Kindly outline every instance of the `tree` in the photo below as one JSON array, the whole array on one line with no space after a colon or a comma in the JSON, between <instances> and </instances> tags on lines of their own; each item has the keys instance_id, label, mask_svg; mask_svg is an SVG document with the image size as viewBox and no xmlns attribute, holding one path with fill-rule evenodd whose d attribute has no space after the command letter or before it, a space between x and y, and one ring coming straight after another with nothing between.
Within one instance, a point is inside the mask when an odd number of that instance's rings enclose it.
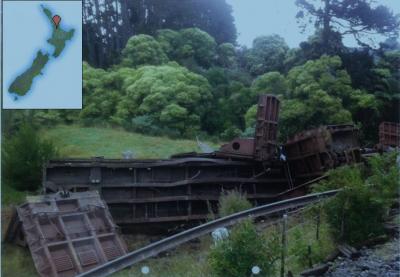
<instances>
[{"instance_id":1,"label":"tree","mask_svg":"<svg viewBox=\"0 0 400 277\"><path fill-rule=\"evenodd\" d=\"M207 68L211 66L216 56L216 49L217 45L214 38L207 33L197 28L189 28L180 30L180 42L179 48L177 51L177 56L181 64L185 65L185 61L189 61L193 60L197 65Z\"/></svg>"},{"instance_id":2,"label":"tree","mask_svg":"<svg viewBox=\"0 0 400 277\"><path fill-rule=\"evenodd\" d=\"M274 71L276 72L269 72L256 78L253 82L252 87L253 92L257 95L268 93L267 94L281 95L285 95L287 91L287 87L285 77L278 72Z\"/></svg>"},{"instance_id":3,"label":"tree","mask_svg":"<svg viewBox=\"0 0 400 277\"><path fill-rule=\"evenodd\" d=\"M233 44L229 43L224 43L219 45L217 49L218 59L218 64L223 67L228 68L228 67L232 68L237 66L237 59L235 47Z\"/></svg>"},{"instance_id":4,"label":"tree","mask_svg":"<svg viewBox=\"0 0 400 277\"><path fill-rule=\"evenodd\" d=\"M304 23L302 25L303 31L308 24L308 22L312 22L317 29L321 29L322 35L322 48L325 54L329 54L330 43L333 36L337 34L344 35L352 35L361 46L368 46L364 39L364 35L369 35L378 34L386 36L397 36L400 24L399 14L395 14L383 5L373 6L373 0L296 0L296 4L301 10L297 13L296 17Z\"/></svg>"},{"instance_id":5,"label":"tree","mask_svg":"<svg viewBox=\"0 0 400 277\"><path fill-rule=\"evenodd\" d=\"M396 163L397 153L393 152L372 157L366 160L366 166L362 165L349 167L349 166L340 167L330 171L328 179L321 182L314 187L314 191L320 192L335 189L341 189L341 191L324 205L324 209L327 215L327 220L331 230L337 240L352 244L356 244L380 235L384 233L384 222L390 208L394 202L398 189L399 172Z\"/></svg>"},{"instance_id":6,"label":"tree","mask_svg":"<svg viewBox=\"0 0 400 277\"><path fill-rule=\"evenodd\" d=\"M103 124L111 123L111 118L116 112L116 108L122 96L119 91L119 87L121 82L118 77L122 76L121 72L108 72L102 69L97 69L93 68L84 62L83 65L83 108L79 115L80 120L82 120L84 124L88 125L93 124ZM132 72L133 68L129 71Z\"/></svg>"},{"instance_id":7,"label":"tree","mask_svg":"<svg viewBox=\"0 0 400 277\"><path fill-rule=\"evenodd\" d=\"M165 53L166 53L170 60L176 60L177 50L180 46L181 41L181 37L179 31L175 31L170 29L161 29L156 32L156 36L155 37L157 41L158 41L164 52Z\"/></svg>"},{"instance_id":8,"label":"tree","mask_svg":"<svg viewBox=\"0 0 400 277\"><path fill-rule=\"evenodd\" d=\"M307 61L305 64L292 68L283 81L283 76L278 73L268 73L255 80L253 84L253 88L256 92L266 87L271 87L277 91L280 96L281 102L280 123L280 135L283 140L299 131L320 126L320 125L349 123L353 121L368 126L369 122L378 117L378 110L379 106L374 95L368 93L364 90L356 89L352 89L350 76L342 67L341 59L337 56L331 57L323 55L320 59ZM253 118L256 112L256 106L252 106L247 112L245 116L247 128L253 127L254 122Z\"/></svg>"},{"instance_id":9,"label":"tree","mask_svg":"<svg viewBox=\"0 0 400 277\"><path fill-rule=\"evenodd\" d=\"M245 125L243 116L247 109L254 103L253 96L247 82L243 76L246 76L242 72L219 67L211 67L205 74L212 88L212 93L213 99L208 107L207 116L202 123L202 129L212 135L223 135L224 139L228 138L230 139L244 129Z\"/></svg>"},{"instance_id":10,"label":"tree","mask_svg":"<svg viewBox=\"0 0 400 277\"><path fill-rule=\"evenodd\" d=\"M128 41L125 47L122 51L122 65L127 66L132 66L134 67L144 65L157 65L162 64L168 61L168 59L161 46L152 36L142 34L131 37Z\"/></svg>"},{"instance_id":11,"label":"tree","mask_svg":"<svg viewBox=\"0 0 400 277\"><path fill-rule=\"evenodd\" d=\"M319 59L314 61L308 61L304 65L295 67L288 72L286 79L288 86L288 93L282 101L282 111L280 117L283 135L290 135L301 130L328 124L348 123L352 121L359 122L363 124L367 123L373 117L378 115L378 108L375 97L363 90L353 89L351 85L351 81L350 77L345 70L341 69L342 65L341 59L337 56L331 57L327 56L323 56ZM368 111L368 117L364 116L364 111Z\"/></svg>"},{"instance_id":12,"label":"tree","mask_svg":"<svg viewBox=\"0 0 400 277\"><path fill-rule=\"evenodd\" d=\"M3 153L3 173L6 182L18 190L28 190L32 191L37 189L41 183L43 165L50 159L57 156L57 151L52 142L40 138L35 126L27 123L22 125L14 135L6 138L2 149Z\"/></svg>"},{"instance_id":13,"label":"tree","mask_svg":"<svg viewBox=\"0 0 400 277\"><path fill-rule=\"evenodd\" d=\"M269 36L263 36L255 38L253 42L252 48L246 51L245 58L246 67L253 76L257 76L265 73L269 71L279 71L283 69L283 62L285 58L286 54L289 49L286 43L283 38L278 35L271 35Z\"/></svg>"},{"instance_id":14,"label":"tree","mask_svg":"<svg viewBox=\"0 0 400 277\"><path fill-rule=\"evenodd\" d=\"M156 35L157 30L164 29L179 30L185 28L191 28L196 27L205 31L215 38L219 44L226 42L236 43L236 30L233 19L231 6L224 0L203 0L199 1L187 0L134 0L130 1L126 0L84 0L83 5L83 56L84 60L95 66L99 66L104 68L119 62L118 55L131 37L139 34Z\"/></svg>"},{"instance_id":15,"label":"tree","mask_svg":"<svg viewBox=\"0 0 400 277\"><path fill-rule=\"evenodd\" d=\"M132 124L132 120L138 117L147 116L147 122L150 120L153 124L161 129L171 129L176 130L179 134L192 135L200 129L203 118L207 117L206 111L211 99L211 89L207 79L188 70L174 63L170 63L162 66L144 66L134 70L123 68L119 69L120 74L126 73L121 88L123 95L117 106L117 112L112 118L115 123L128 127Z\"/></svg>"},{"instance_id":16,"label":"tree","mask_svg":"<svg viewBox=\"0 0 400 277\"><path fill-rule=\"evenodd\" d=\"M400 104L400 50L392 50L390 51L385 51L379 58L379 60L376 66L372 68L373 78L374 81L372 90L374 91L374 95L382 102L382 118L389 121L398 122L399 118L398 108Z\"/></svg>"}]
</instances>

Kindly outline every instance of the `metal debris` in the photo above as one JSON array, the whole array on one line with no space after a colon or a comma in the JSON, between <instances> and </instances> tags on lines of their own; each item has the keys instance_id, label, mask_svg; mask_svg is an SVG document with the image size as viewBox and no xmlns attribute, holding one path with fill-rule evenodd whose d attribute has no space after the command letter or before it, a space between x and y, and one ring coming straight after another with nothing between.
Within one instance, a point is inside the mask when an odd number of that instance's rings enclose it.
<instances>
[{"instance_id":1,"label":"metal debris","mask_svg":"<svg viewBox=\"0 0 400 277\"><path fill-rule=\"evenodd\" d=\"M361 152L358 140L358 129L351 125L329 125L314 129L305 131L297 134L284 145L284 149L287 157L292 175L295 177L296 181L302 183L307 180L321 176L328 170L344 164L349 164L356 163L361 161Z\"/></svg>"},{"instance_id":2,"label":"metal debris","mask_svg":"<svg viewBox=\"0 0 400 277\"><path fill-rule=\"evenodd\" d=\"M24 235L25 241L29 247L35 266L39 274L44 277L65 277L74 276L117 258L127 253L125 244L117 233L117 229L113 222L106 205L95 190L90 192L70 193L69 196L61 193L44 195L26 198L28 202L16 208Z\"/></svg>"}]
</instances>

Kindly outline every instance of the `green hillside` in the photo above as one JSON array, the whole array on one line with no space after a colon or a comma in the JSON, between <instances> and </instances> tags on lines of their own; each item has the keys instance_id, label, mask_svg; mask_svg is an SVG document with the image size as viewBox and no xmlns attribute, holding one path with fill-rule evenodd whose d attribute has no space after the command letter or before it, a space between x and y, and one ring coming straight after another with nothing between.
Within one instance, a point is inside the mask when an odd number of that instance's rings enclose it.
<instances>
[{"instance_id":1,"label":"green hillside","mask_svg":"<svg viewBox=\"0 0 400 277\"><path fill-rule=\"evenodd\" d=\"M61 125L54 128L42 131L44 137L52 139L58 148L62 157L86 157L103 156L109 158L121 158L123 152L129 150L133 152L135 158L167 158L172 154L195 151L201 152L195 140L189 140L171 139L164 137L154 137L133 133L118 129L90 127L68 126ZM219 146L210 142L205 142L215 149Z\"/></svg>"}]
</instances>

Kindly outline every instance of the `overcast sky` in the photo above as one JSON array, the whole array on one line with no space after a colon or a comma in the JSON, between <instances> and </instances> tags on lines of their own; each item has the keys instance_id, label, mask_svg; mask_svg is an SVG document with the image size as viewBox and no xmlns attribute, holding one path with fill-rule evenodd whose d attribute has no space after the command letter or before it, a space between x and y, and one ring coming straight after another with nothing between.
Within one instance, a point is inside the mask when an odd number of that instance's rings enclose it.
<instances>
[{"instance_id":1,"label":"overcast sky","mask_svg":"<svg viewBox=\"0 0 400 277\"><path fill-rule=\"evenodd\" d=\"M261 35L278 34L284 38L290 47L297 47L300 42L306 40L309 35L313 33L313 29L309 27L309 30L303 34L300 33L300 29L296 21L295 16L299 9L295 4L295 0L226 0L233 7L233 14L238 34L238 43L250 47L254 38ZM378 4L387 5L394 13L400 13L400 0L376 0ZM344 42L346 46L356 46L355 40L350 37L345 37ZM378 43L381 39L377 38Z\"/></svg>"}]
</instances>

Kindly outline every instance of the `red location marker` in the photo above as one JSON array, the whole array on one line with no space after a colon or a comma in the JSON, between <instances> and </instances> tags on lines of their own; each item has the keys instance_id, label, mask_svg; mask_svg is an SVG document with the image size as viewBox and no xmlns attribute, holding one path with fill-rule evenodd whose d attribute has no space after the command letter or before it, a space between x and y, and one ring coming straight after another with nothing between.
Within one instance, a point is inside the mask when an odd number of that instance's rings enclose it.
<instances>
[{"instance_id":1,"label":"red location marker","mask_svg":"<svg viewBox=\"0 0 400 277\"><path fill-rule=\"evenodd\" d=\"M57 30L59 24L61 20L61 17L58 15L54 15L52 19L54 24Z\"/></svg>"}]
</instances>

